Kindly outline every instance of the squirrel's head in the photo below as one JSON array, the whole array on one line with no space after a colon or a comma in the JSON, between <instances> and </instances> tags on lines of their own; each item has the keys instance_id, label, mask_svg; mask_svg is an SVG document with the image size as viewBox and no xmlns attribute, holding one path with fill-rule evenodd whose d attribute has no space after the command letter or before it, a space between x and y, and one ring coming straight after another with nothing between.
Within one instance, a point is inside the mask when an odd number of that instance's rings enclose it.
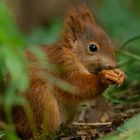
<instances>
[{"instance_id":1,"label":"squirrel's head","mask_svg":"<svg viewBox=\"0 0 140 140\"><path fill-rule=\"evenodd\" d=\"M100 26L96 23L95 19L91 13L86 6L81 6L79 9L71 8L68 13L68 16L66 20L65 26L64 39L66 43L68 48L72 50L74 54L79 60L86 68L89 72L97 72L103 69L110 69L116 67L116 62L113 49L112 46L112 44L108 36Z\"/></svg>"}]
</instances>

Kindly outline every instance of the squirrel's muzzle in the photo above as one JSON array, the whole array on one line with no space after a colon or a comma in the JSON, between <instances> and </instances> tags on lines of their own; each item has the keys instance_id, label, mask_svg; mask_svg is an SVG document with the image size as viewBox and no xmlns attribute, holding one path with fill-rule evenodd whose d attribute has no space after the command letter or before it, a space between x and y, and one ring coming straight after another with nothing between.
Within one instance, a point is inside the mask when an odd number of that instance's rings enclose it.
<instances>
[{"instance_id":1,"label":"squirrel's muzzle","mask_svg":"<svg viewBox=\"0 0 140 140\"><path fill-rule=\"evenodd\" d=\"M100 66L102 70L105 69L112 69L117 68L117 64L115 59L111 57L112 58L108 57L103 57L101 61L99 62L101 62L100 65Z\"/></svg>"}]
</instances>

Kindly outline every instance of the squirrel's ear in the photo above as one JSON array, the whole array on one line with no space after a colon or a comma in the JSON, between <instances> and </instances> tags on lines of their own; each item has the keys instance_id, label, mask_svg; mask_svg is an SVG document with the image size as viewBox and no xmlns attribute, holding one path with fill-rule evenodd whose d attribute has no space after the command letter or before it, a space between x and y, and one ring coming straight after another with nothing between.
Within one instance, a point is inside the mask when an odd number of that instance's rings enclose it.
<instances>
[{"instance_id":1,"label":"squirrel's ear","mask_svg":"<svg viewBox=\"0 0 140 140\"><path fill-rule=\"evenodd\" d=\"M93 15L89 9L86 5L82 5L81 7L80 5L80 9L79 7L81 15L84 21L88 23L96 24L96 21Z\"/></svg>"},{"instance_id":2,"label":"squirrel's ear","mask_svg":"<svg viewBox=\"0 0 140 140\"><path fill-rule=\"evenodd\" d=\"M69 41L73 41L73 42L77 40L79 33L81 33L83 30L83 22L80 15L79 14L75 8L71 7L69 11L68 12L68 13L65 24L65 28L64 37L68 39Z\"/></svg>"}]
</instances>

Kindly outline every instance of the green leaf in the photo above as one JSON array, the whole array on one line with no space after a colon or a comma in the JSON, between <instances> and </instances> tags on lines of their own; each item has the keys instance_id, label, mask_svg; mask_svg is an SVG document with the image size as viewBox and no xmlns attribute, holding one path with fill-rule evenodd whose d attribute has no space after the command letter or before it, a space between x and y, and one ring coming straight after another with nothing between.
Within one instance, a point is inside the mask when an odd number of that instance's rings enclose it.
<instances>
[{"instance_id":1,"label":"green leaf","mask_svg":"<svg viewBox=\"0 0 140 140\"><path fill-rule=\"evenodd\" d=\"M0 139L2 139L5 135L6 134L5 131L0 131Z\"/></svg>"}]
</instances>

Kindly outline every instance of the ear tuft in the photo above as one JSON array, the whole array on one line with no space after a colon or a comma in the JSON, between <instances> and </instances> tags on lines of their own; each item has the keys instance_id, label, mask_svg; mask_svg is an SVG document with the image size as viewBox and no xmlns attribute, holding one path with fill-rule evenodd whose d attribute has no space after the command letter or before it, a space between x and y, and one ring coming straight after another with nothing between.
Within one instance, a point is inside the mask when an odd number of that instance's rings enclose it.
<instances>
[{"instance_id":1,"label":"ear tuft","mask_svg":"<svg viewBox=\"0 0 140 140\"><path fill-rule=\"evenodd\" d=\"M70 7L68 12L65 24L65 33L66 35L64 36L68 36L68 34L70 35L69 38L70 36L73 41L77 40L78 34L82 32L83 30L83 22L81 17L78 12L76 8Z\"/></svg>"},{"instance_id":2,"label":"ear tuft","mask_svg":"<svg viewBox=\"0 0 140 140\"><path fill-rule=\"evenodd\" d=\"M75 8L71 8L68 13L68 17L66 21L67 23L66 24L70 26L68 27L76 26L74 27L78 29L75 29L78 31L82 31L82 26L83 28L82 22L84 21L82 21L81 17L78 12Z\"/></svg>"},{"instance_id":3,"label":"ear tuft","mask_svg":"<svg viewBox=\"0 0 140 140\"><path fill-rule=\"evenodd\" d=\"M85 22L89 23L96 24L96 21L93 15L89 9L84 3L83 5L81 5L79 9L82 17Z\"/></svg>"},{"instance_id":4,"label":"ear tuft","mask_svg":"<svg viewBox=\"0 0 140 140\"><path fill-rule=\"evenodd\" d=\"M63 36L64 36L64 40L69 43L71 42L75 42L78 38L83 32L85 28L86 25L92 24L96 24L94 17L93 17L91 12L90 11L87 7L86 5L83 5L78 8L75 8L71 6L70 5L69 10L67 16L66 21L64 25L65 25L65 30Z\"/></svg>"}]
</instances>

